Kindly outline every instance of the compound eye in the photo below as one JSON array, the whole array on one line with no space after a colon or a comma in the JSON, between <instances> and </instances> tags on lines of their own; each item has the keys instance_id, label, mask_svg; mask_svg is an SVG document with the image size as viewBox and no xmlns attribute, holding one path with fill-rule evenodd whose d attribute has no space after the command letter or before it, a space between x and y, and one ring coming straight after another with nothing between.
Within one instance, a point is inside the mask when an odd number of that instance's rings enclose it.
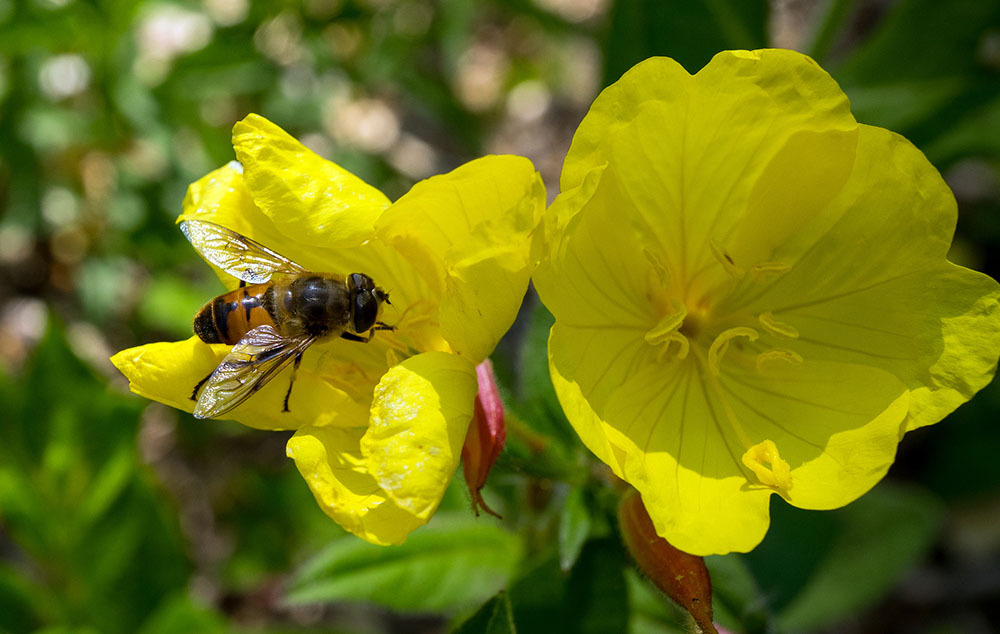
<instances>
[{"instance_id":1,"label":"compound eye","mask_svg":"<svg viewBox=\"0 0 1000 634\"><path fill-rule=\"evenodd\" d=\"M374 290L375 286L373 280L368 276L362 273L352 273L349 277L349 287L350 289L364 292Z\"/></svg>"},{"instance_id":2,"label":"compound eye","mask_svg":"<svg viewBox=\"0 0 1000 634\"><path fill-rule=\"evenodd\" d=\"M353 328L355 333L360 334L366 332L373 327L377 319L378 309L378 302L370 291L357 292L354 298L353 315Z\"/></svg>"}]
</instances>

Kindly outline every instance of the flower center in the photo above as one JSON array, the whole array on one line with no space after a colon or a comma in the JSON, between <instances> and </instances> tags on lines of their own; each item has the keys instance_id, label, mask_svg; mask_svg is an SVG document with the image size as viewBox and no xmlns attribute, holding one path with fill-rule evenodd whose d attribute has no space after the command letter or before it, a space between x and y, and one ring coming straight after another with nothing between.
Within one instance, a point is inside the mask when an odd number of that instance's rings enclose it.
<instances>
[{"instance_id":1,"label":"flower center","mask_svg":"<svg viewBox=\"0 0 1000 634\"><path fill-rule=\"evenodd\" d=\"M789 267L781 263L765 262L752 265L739 263L714 241L709 246L718 266L724 269L728 282L713 288L690 279L686 287L670 284L670 277L657 268L650 278L649 296L654 309L660 316L659 321L644 334L645 342L658 348L656 358L660 362L684 361L692 350L694 361L702 369L699 373L708 391L719 405L734 441L745 448L739 466L749 483L786 492L793 488L791 466L781 457L774 440L760 437L762 430L746 427L737 416L724 382L740 380L740 373L769 374L779 367L804 363L801 355L785 346L799 337L798 329L770 310L757 313L746 305L732 313L734 294L755 293L753 289L788 271Z\"/></svg>"}]
</instances>

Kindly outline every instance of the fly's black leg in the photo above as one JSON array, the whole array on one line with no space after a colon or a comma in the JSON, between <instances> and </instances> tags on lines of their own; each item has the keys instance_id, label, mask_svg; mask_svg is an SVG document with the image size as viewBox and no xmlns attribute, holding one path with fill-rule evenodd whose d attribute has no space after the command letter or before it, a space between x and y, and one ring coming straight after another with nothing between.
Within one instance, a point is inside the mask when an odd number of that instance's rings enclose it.
<instances>
[{"instance_id":1,"label":"fly's black leg","mask_svg":"<svg viewBox=\"0 0 1000 634\"><path fill-rule=\"evenodd\" d=\"M372 330L377 330L394 331L396 326L386 324L378 320Z\"/></svg>"},{"instance_id":2,"label":"fly's black leg","mask_svg":"<svg viewBox=\"0 0 1000 634\"><path fill-rule=\"evenodd\" d=\"M352 333L345 332L340 335L343 339L351 341L366 343L371 340L371 333L367 337L363 337Z\"/></svg>"},{"instance_id":3,"label":"fly's black leg","mask_svg":"<svg viewBox=\"0 0 1000 634\"><path fill-rule=\"evenodd\" d=\"M282 412L289 412L288 402L290 397L291 390L295 379L297 370L300 364L304 350L300 350L296 355L293 365L293 369L288 388L285 397Z\"/></svg>"},{"instance_id":4,"label":"fly's black leg","mask_svg":"<svg viewBox=\"0 0 1000 634\"><path fill-rule=\"evenodd\" d=\"M243 288L247 285L245 280L240 280L238 288Z\"/></svg>"},{"instance_id":5,"label":"fly's black leg","mask_svg":"<svg viewBox=\"0 0 1000 634\"><path fill-rule=\"evenodd\" d=\"M197 401L197 397L198 393L201 388L214 373L214 371L208 374L208 375L198 382L194 388L190 397L190 400Z\"/></svg>"}]
</instances>

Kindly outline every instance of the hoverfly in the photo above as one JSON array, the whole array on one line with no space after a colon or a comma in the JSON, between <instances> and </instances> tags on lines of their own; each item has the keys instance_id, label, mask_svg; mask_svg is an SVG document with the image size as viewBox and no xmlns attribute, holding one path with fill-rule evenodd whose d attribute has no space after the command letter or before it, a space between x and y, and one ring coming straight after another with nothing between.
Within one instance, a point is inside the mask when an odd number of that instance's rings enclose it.
<instances>
[{"instance_id":1,"label":"hoverfly","mask_svg":"<svg viewBox=\"0 0 1000 634\"><path fill-rule=\"evenodd\" d=\"M201 419L221 416L242 403L293 362L293 371L281 411L288 411L288 400L303 353L313 343L337 337L360 342L368 342L376 330L394 329L378 320L383 302L390 304L388 294L365 273L337 274L312 272L249 238L212 222L189 220L181 223L180 229L198 252L208 261L241 281L240 286L209 301L194 317L193 332L205 343L221 343L234 346L216 369L196 385L190 397L196 401L194 416Z\"/></svg>"}]
</instances>

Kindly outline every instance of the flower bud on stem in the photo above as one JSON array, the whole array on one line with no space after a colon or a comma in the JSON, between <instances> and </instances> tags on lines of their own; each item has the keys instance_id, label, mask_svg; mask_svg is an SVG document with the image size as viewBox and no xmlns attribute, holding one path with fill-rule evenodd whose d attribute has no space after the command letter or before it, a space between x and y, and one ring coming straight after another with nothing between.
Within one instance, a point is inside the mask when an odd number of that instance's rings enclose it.
<instances>
[{"instance_id":1,"label":"flower bud on stem","mask_svg":"<svg viewBox=\"0 0 1000 634\"><path fill-rule=\"evenodd\" d=\"M624 497L619 510L620 529L628 549L639 568L656 586L689 613L703 634L719 634L712 620L712 589L708 571L702 558L678 550L658 535L638 493L633 490Z\"/></svg>"},{"instance_id":2,"label":"flower bud on stem","mask_svg":"<svg viewBox=\"0 0 1000 634\"><path fill-rule=\"evenodd\" d=\"M487 506L481 494L481 490L485 484L490 470L505 445L506 433L504 422L504 412L490 360L486 359L476 367L478 386L478 392L476 397L474 418L469 427L462 451L463 471L471 497L474 512L478 517L480 509L489 514L499 518L500 515Z\"/></svg>"}]
</instances>

